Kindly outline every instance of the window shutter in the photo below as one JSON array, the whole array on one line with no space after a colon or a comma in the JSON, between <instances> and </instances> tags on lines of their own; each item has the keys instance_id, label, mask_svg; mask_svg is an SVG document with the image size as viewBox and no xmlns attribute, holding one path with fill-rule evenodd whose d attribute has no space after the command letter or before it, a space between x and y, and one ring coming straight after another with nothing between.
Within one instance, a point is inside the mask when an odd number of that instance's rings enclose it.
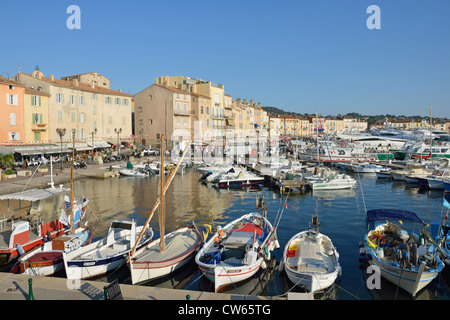
<instances>
[{"instance_id":1,"label":"window shutter","mask_svg":"<svg viewBox=\"0 0 450 320\"><path fill-rule=\"evenodd\" d=\"M34 106L34 97L35 96L31 95L31 105Z\"/></svg>"},{"instance_id":2,"label":"window shutter","mask_svg":"<svg viewBox=\"0 0 450 320\"><path fill-rule=\"evenodd\" d=\"M41 98L39 95L38 99L39 97L38 102L38 106L41 106Z\"/></svg>"},{"instance_id":3,"label":"window shutter","mask_svg":"<svg viewBox=\"0 0 450 320\"><path fill-rule=\"evenodd\" d=\"M39 114L39 123L42 124L43 122L42 114Z\"/></svg>"}]
</instances>

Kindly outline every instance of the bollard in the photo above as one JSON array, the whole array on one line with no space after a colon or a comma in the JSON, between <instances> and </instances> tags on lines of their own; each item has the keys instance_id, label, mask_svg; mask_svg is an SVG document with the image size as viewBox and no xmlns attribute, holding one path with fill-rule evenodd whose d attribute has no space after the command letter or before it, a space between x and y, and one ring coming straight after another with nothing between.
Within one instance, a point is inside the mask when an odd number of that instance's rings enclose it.
<instances>
[{"instance_id":1,"label":"bollard","mask_svg":"<svg viewBox=\"0 0 450 320\"><path fill-rule=\"evenodd\" d=\"M34 298L32 286L32 278L29 278L28 283L29 281L29 291L28 300L34 300Z\"/></svg>"},{"instance_id":2,"label":"bollard","mask_svg":"<svg viewBox=\"0 0 450 320\"><path fill-rule=\"evenodd\" d=\"M190 300L190 295L186 295L186 300Z\"/></svg>"}]
</instances>

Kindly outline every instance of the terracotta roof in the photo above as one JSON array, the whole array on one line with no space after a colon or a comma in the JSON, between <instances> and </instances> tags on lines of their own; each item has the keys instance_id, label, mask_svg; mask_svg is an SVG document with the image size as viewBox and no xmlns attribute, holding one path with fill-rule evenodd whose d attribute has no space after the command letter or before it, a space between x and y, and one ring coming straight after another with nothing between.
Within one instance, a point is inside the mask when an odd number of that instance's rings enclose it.
<instances>
[{"instance_id":1,"label":"terracotta roof","mask_svg":"<svg viewBox=\"0 0 450 320\"><path fill-rule=\"evenodd\" d=\"M27 88L26 86L25 90L25 94L39 95L44 96L48 96L49 98L50 94L40 91L30 88Z\"/></svg>"},{"instance_id":2,"label":"terracotta roof","mask_svg":"<svg viewBox=\"0 0 450 320\"><path fill-rule=\"evenodd\" d=\"M199 96L210 99L210 97L202 94L197 93L189 92L173 87L161 85L155 83L154 85L168 90L174 92L179 93L192 95Z\"/></svg>"},{"instance_id":3,"label":"terracotta roof","mask_svg":"<svg viewBox=\"0 0 450 320\"><path fill-rule=\"evenodd\" d=\"M7 78L5 78L0 75L0 82L1 84L12 85L17 86L24 87L23 85L19 83L14 81Z\"/></svg>"},{"instance_id":4,"label":"terracotta roof","mask_svg":"<svg viewBox=\"0 0 450 320\"><path fill-rule=\"evenodd\" d=\"M85 91L102 94L120 95L123 96L132 97L132 95L121 92L97 86L93 88L89 85L81 83L78 83L78 85L75 85L75 83L71 81L68 81L56 79L52 80L49 78L45 77L41 77L41 79L36 78L34 79L36 79L47 82L55 86L57 86ZM24 73L20 73L29 76L34 78L34 77L30 74Z\"/></svg>"}]
</instances>

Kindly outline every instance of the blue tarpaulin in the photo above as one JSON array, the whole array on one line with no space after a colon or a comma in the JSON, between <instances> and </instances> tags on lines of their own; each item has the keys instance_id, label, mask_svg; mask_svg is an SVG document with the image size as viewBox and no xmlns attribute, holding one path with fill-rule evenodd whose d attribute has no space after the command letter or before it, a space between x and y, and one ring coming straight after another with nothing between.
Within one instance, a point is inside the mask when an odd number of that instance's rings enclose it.
<instances>
[{"instance_id":1,"label":"blue tarpaulin","mask_svg":"<svg viewBox=\"0 0 450 320\"><path fill-rule=\"evenodd\" d=\"M423 224L423 222L414 212L401 210L391 209L376 209L372 210L367 210L367 218L369 221L380 220L395 220L408 221L417 222Z\"/></svg>"}]
</instances>

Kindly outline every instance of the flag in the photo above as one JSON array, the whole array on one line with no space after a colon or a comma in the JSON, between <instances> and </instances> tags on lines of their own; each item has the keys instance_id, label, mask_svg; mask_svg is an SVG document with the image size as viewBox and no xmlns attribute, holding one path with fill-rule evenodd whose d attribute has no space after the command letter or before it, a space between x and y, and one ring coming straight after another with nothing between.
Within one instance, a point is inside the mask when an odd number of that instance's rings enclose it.
<instances>
[{"instance_id":1,"label":"flag","mask_svg":"<svg viewBox=\"0 0 450 320\"><path fill-rule=\"evenodd\" d=\"M449 209L450 209L450 204L444 197L443 199L443 206Z\"/></svg>"},{"instance_id":2,"label":"flag","mask_svg":"<svg viewBox=\"0 0 450 320\"><path fill-rule=\"evenodd\" d=\"M62 209L61 215L59 219L59 221L63 224L68 227L70 226L70 217L67 216L64 209Z\"/></svg>"},{"instance_id":3,"label":"flag","mask_svg":"<svg viewBox=\"0 0 450 320\"><path fill-rule=\"evenodd\" d=\"M287 205L287 201L285 201L285 203L284 208L288 208Z\"/></svg>"}]
</instances>

